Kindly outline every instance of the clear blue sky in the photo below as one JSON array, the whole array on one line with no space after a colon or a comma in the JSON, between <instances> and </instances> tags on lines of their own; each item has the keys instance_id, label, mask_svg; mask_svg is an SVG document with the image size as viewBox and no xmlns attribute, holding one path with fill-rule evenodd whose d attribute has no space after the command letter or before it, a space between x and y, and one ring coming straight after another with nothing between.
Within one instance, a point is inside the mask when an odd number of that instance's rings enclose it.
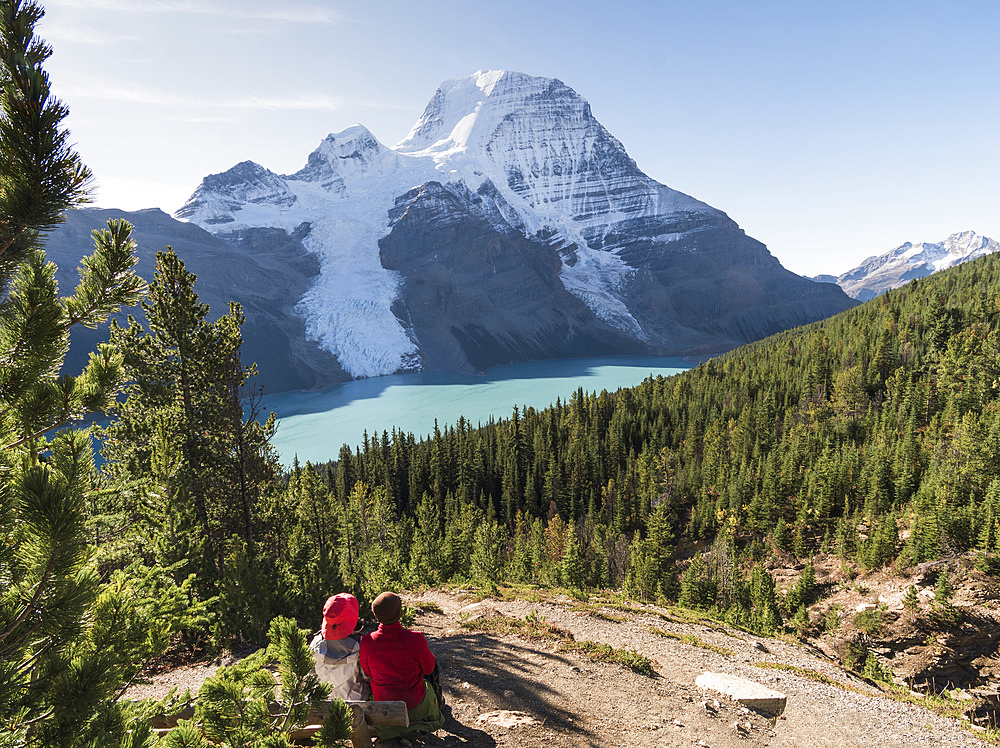
<instances>
[{"instance_id":1,"label":"clear blue sky","mask_svg":"<svg viewBox=\"0 0 1000 748\"><path fill-rule=\"evenodd\" d=\"M56 50L48 65L55 92L69 104L72 138L97 179L96 205L175 211L203 178L249 158L281 174L296 171L324 135L361 122L388 146L403 138L441 81L488 67L558 78L589 100L594 113L649 176L725 211L790 269L801 274L838 273L906 241L939 241L955 231L972 230L1000 239L1000 44L1000 4L996 0L880 2L604 0L457 1L336 0L50 0L40 31Z\"/></svg>"}]
</instances>

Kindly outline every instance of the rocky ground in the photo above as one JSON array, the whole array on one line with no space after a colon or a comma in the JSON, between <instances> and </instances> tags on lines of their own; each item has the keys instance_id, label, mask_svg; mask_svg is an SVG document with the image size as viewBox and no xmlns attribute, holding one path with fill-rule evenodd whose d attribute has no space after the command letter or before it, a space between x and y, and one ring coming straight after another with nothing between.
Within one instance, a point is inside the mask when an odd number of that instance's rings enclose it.
<instances>
[{"instance_id":1,"label":"rocky ground","mask_svg":"<svg viewBox=\"0 0 1000 748\"><path fill-rule=\"evenodd\" d=\"M418 612L415 627L426 634L439 663L450 716L443 730L414 744L433 746L499 746L566 748L573 746L709 746L716 748L763 746L868 746L931 747L986 746L968 720L942 716L918 704L889 697L871 684L842 670L833 653L789 639L764 639L706 621L687 620L661 608L592 599L587 603L552 595L528 599L482 599L469 593L434 590L405 598ZM568 632L576 642L590 641L639 652L652 662L655 673L651 678L614 662L592 660L560 640L531 638L515 633L484 633L490 622L527 619ZM778 719L749 710L724 696L697 688L695 678L705 671L742 676L787 695L787 708ZM131 694L134 698L163 695L171 686L196 688L216 667L202 664L163 673Z\"/></svg>"}]
</instances>

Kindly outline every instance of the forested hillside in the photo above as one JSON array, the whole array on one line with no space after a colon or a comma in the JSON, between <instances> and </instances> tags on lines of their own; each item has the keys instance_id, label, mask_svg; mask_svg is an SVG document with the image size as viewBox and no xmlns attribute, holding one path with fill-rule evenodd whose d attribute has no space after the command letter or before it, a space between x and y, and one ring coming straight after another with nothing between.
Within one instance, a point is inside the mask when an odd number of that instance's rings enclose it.
<instances>
[{"instance_id":1,"label":"forested hillside","mask_svg":"<svg viewBox=\"0 0 1000 748\"><path fill-rule=\"evenodd\" d=\"M129 531L121 534L125 557L136 548L167 548L162 557L147 550L147 562L179 563L177 548L207 548L186 561L198 574L204 599L216 594L218 641L261 640L271 615L284 609L306 623L327 590L345 588L369 599L386 587L457 582L557 585L572 589L621 586L631 595L705 608L761 632L772 632L810 598L810 580L781 600L763 566L779 550L804 560L821 551L835 553L863 568L910 564L979 547L986 569L998 543L1000 440L997 421L997 260L986 258L895 291L839 316L742 348L670 379L657 379L618 393L576 393L544 411L514 409L512 418L475 428L464 422L440 427L429 440L382 430L325 465L296 465L286 484L276 482L273 456L256 463L249 490L234 504L231 485L244 485L250 474L237 467L228 481L208 479L198 443L214 430L233 451L232 420L206 418L207 408L192 408L199 426L180 428L185 419L151 420L148 407L134 410L128 437L131 458L112 440L106 474L163 486L167 473L151 445L175 443L178 465L170 490L191 498L159 504L163 516L125 507ZM136 544L134 531L155 541Z\"/></svg>"},{"instance_id":2,"label":"forested hillside","mask_svg":"<svg viewBox=\"0 0 1000 748\"><path fill-rule=\"evenodd\" d=\"M345 580L370 578L375 568L403 583L434 583L470 577L485 582L560 584L570 587L621 585L640 597L674 597L744 619L751 597L732 570L747 570L780 548L805 559L819 550L835 552L865 568L913 563L975 548L996 552L1000 494L998 450L997 261L989 258L907 286L833 318L744 347L673 378L651 380L634 389L596 395L579 391L546 411L514 412L511 419L474 429L460 421L419 442L406 435L381 432L354 451L344 447L335 461L316 470L295 468L290 496L305 507L317 494L330 496L338 522ZM682 586L676 581L677 563L692 554L674 552L677 540L717 541L712 555L689 566ZM372 564L364 574L357 561Z\"/></svg>"},{"instance_id":3,"label":"forested hillside","mask_svg":"<svg viewBox=\"0 0 1000 748\"><path fill-rule=\"evenodd\" d=\"M210 634L217 646L263 641L271 617L288 612L309 626L318 600L340 588L370 600L384 588L447 583L554 585L573 590L622 587L632 597L680 601L762 633L774 632L811 600L814 582L808 570L789 594L776 593L767 565L779 553L806 561L817 553L836 553L855 568L901 567L978 548L981 568L992 570L998 535L997 321L998 260L988 257L897 290L829 320L776 336L704 363L693 370L615 393L575 393L545 411L514 409L511 418L477 427L460 420L422 440L372 425L372 436L323 465L298 465L282 479L264 429L239 415L252 398L252 369L239 368L239 310L207 326L192 276L165 254L146 303L152 332L115 331L131 385L106 438L100 496L92 520L106 570L133 564L185 587L204 606L202 623L186 622L188 642ZM230 385L209 389L204 381L230 381Z\"/></svg>"}]
</instances>

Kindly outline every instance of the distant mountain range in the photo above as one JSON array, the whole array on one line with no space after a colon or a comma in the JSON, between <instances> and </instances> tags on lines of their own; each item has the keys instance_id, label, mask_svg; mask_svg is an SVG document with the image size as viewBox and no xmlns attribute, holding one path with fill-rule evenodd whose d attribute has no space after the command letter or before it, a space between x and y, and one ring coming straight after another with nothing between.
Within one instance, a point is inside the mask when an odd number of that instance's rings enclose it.
<instances>
[{"instance_id":1,"label":"distant mountain range","mask_svg":"<svg viewBox=\"0 0 1000 748\"><path fill-rule=\"evenodd\" d=\"M262 374L275 367L269 391L320 386L332 381L418 369L473 371L521 360L620 353L711 354L840 312L854 304L838 287L811 282L784 269L761 243L747 236L725 213L648 178L592 114L588 102L560 81L504 71L484 71L442 84L409 134L394 147L385 147L362 125L326 137L296 174L278 175L249 160L204 180L176 215L180 223L155 210L132 214L147 268L153 251L171 243L199 278L198 290L219 314L230 297L247 306L246 340L262 340L258 360ZM83 253L82 232L103 222L112 211L77 211L50 246Z\"/></svg>"},{"instance_id":2,"label":"distant mountain range","mask_svg":"<svg viewBox=\"0 0 1000 748\"><path fill-rule=\"evenodd\" d=\"M907 242L884 254L867 258L861 265L839 276L819 275L811 278L817 282L838 284L850 297L865 301L880 295L886 291L903 285L913 279L925 277L933 273L1000 250L999 242L971 231L953 234L940 243L923 242L915 244Z\"/></svg>"}]
</instances>

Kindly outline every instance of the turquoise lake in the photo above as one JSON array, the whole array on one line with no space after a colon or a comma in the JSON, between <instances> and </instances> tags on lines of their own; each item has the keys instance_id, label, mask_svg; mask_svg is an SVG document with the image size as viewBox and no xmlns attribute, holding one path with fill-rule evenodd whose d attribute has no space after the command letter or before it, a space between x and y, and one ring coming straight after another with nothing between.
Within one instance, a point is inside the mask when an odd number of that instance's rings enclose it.
<instances>
[{"instance_id":1,"label":"turquoise lake","mask_svg":"<svg viewBox=\"0 0 1000 748\"><path fill-rule=\"evenodd\" d=\"M323 462L336 458L343 443L355 447L361 443L365 429L370 436L395 428L418 438L432 433L436 418L440 426L456 423L462 415L473 425L511 416L514 406L529 406L539 409L570 397L580 386L587 392L613 391L638 384L649 376L670 376L692 367L693 363L688 359L657 357L610 357L531 362L494 368L481 377L444 372L420 372L357 380L315 391L294 391L266 397L265 406L279 416L279 425L273 443L286 467L297 454L300 461Z\"/></svg>"}]
</instances>

